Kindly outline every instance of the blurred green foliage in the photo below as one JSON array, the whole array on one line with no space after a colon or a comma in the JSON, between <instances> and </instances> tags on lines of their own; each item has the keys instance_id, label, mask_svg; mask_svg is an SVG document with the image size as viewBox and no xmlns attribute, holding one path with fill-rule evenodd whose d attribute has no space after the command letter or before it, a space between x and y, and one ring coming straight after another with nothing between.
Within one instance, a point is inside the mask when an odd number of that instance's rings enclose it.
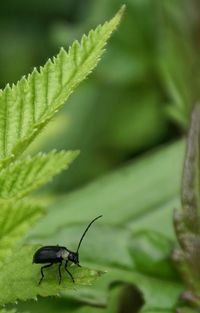
<instances>
[{"instance_id":1,"label":"blurred green foliage","mask_svg":"<svg viewBox=\"0 0 200 313\"><path fill-rule=\"evenodd\" d=\"M58 123L54 125L54 132L59 131L59 142L56 135L51 141L44 142L43 149L48 150L55 148L81 149L82 153L74 167L57 179L53 188L58 192L62 192L84 183L144 151L172 138L178 136L179 132L170 119L169 114L177 121L182 128L186 127L189 114L192 104L198 100L199 92L198 86L199 82L198 35L200 27L198 17L199 4L197 0L187 1L126 0L127 8L126 15L120 28L114 36L101 64L91 78L82 85L62 112L60 119L65 120L61 132L59 128L59 116ZM7 82L15 82L21 75L30 71L33 66L41 65L49 57L56 52L61 45L67 47L74 38L80 38L81 34L111 16L121 4L120 0L71 1L60 0L55 3L51 1L32 1L26 2L22 0L15 3L3 0L1 9L0 30L1 45L0 50L0 65L1 69L0 80L2 87Z\"/></svg>"},{"instance_id":2,"label":"blurred green foliage","mask_svg":"<svg viewBox=\"0 0 200 313\"><path fill-rule=\"evenodd\" d=\"M179 196L181 169L183 157L183 143L178 141L160 150L160 146L176 140L187 128L189 116L194 103L199 101L200 66L199 61L200 43L200 4L198 0L127 0L126 13L119 29L114 35L100 65L87 81L82 84L59 115L32 146L33 151L40 149L48 151L53 148L80 149L81 155L68 172L63 174L48 187L48 192L54 192L54 202L45 220L38 225L28 239L45 243L75 245L82 227L96 214L103 213L105 220L88 240L81 252L83 262L111 272L93 289L83 289L73 294L64 294L62 298L20 304L20 309L34 312L64 312L68 311L73 312L127 312L120 296L126 290L131 290L126 304L130 303L136 290L132 286L137 284L144 297L145 305L141 312L173 312L179 294L183 287L169 259L175 239L172 224L172 208L180 205ZM121 6L122 2L118 0L56 0L58 1L21 0L14 2L10 0L2 0L0 15L0 83L2 87L8 82L15 82L22 75L31 71L32 67L42 64L57 51L59 46L68 46L75 38L79 38L91 28L107 19ZM84 184L128 162L132 163L123 171L119 170L85 188ZM116 280L121 282L114 289L108 287ZM150 152L153 148L158 150L155 155ZM131 284L134 291L128 287L123 284ZM71 188L76 191L65 195ZM62 192L61 199L55 196ZM182 312L191 312L186 307ZM135 162L135 157L143 159Z\"/></svg>"},{"instance_id":3,"label":"blurred green foliage","mask_svg":"<svg viewBox=\"0 0 200 313\"><path fill-rule=\"evenodd\" d=\"M170 260L170 255L173 249L175 237L172 225L173 207L180 207L179 196L179 190L184 146L183 142L177 142L164 148L158 152L148 156L98 180L81 189L56 199L52 204L45 219L36 225L26 240L47 245L61 243L71 249L75 249L81 233L90 217L102 213L103 217L88 234L81 248L80 255L80 264L86 265L90 268L97 268L108 272L90 288L83 287L71 292L67 290L62 297L69 299L76 299L81 308L81 312L96 312L104 307L104 312L117 313L117 307L122 306L124 311L133 298L132 292L128 295L123 305L123 294L127 284L137 287L144 301L143 307L144 311L154 308L155 312L165 309L172 313L174 307L177 303L179 294L184 288L174 266ZM44 305L44 300L38 304L33 301L22 305L18 307L34 312L41 309L40 305ZM66 304L71 312L77 312L69 300ZM114 296L116 283L122 289ZM52 313L56 312L56 306L50 308ZM141 296L136 296L138 301Z\"/></svg>"}]
</instances>

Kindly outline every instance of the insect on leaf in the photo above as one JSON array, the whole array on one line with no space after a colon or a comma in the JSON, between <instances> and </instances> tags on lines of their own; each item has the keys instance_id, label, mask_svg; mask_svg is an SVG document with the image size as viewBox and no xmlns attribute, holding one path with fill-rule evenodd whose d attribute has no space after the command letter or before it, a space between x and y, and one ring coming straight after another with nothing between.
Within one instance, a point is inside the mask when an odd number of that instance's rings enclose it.
<instances>
[{"instance_id":1,"label":"insect on leaf","mask_svg":"<svg viewBox=\"0 0 200 313\"><path fill-rule=\"evenodd\" d=\"M62 281L59 286L58 279L58 264L56 264L48 270L46 268L45 279L42 284L38 286L38 281L40 277L40 265L36 264L32 264L32 260L31 257L37 249L38 247L31 246L27 246L22 248L15 253L15 257L7 262L3 265L2 270L0 284L1 291L0 296L0 305L4 304L11 303L17 300L25 300L37 297L38 295L43 296L56 295L63 290L69 288L67 289L77 288L81 285L88 285L92 284L95 280L103 274L103 272L89 269L81 267L81 268L75 266L70 268L70 272L72 273L76 283L73 283L67 273L62 268Z\"/></svg>"}]
</instances>

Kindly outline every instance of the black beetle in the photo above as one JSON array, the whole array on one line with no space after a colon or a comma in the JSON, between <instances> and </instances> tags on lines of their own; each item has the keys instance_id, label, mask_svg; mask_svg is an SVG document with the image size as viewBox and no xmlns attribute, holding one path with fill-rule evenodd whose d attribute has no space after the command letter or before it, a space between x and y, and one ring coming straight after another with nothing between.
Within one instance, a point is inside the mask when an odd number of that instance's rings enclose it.
<instances>
[{"instance_id":1,"label":"black beetle","mask_svg":"<svg viewBox=\"0 0 200 313\"><path fill-rule=\"evenodd\" d=\"M69 261L70 261L80 267L81 267L79 263L79 256L78 252L83 239L86 233L94 221L102 217L102 214L91 221L85 230L79 242L76 252L71 251L65 247L57 245L58 246L44 246L38 249L35 253L33 257L33 263L40 264L50 263L41 267L41 277L38 284L40 285L44 277L43 269L51 266L55 263L59 263L59 268L58 266L59 274L59 285L61 282L61 267L63 259L65 262L65 269L67 273L68 273L74 283L74 279L72 275L67 268L68 262Z\"/></svg>"}]
</instances>

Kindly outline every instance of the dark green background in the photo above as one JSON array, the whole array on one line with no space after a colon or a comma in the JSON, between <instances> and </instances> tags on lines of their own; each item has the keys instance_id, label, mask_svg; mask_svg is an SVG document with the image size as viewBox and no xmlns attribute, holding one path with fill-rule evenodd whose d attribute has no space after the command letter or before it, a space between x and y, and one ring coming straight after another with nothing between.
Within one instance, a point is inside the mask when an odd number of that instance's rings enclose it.
<instances>
[{"instance_id":1,"label":"dark green background","mask_svg":"<svg viewBox=\"0 0 200 313\"><path fill-rule=\"evenodd\" d=\"M48 150L52 148L81 149L81 154L76 163L68 172L61 175L54 183L57 192L64 192L81 184L132 159L162 143L173 140L181 134L186 126L191 106L198 98L199 69L198 65L199 38L198 1L185 1L128 0L126 13L118 30L114 35L102 60L95 72L81 85L76 93L72 96L62 112L63 126L61 130L52 124L51 135L42 146L42 150ZM21 76L30 72L36 66L44 64L47 59L57 53L61 46L68 47L73 40L79 38L91 28L111 17L121 5L121 1L117 0L73 1L66 0L48 1L10 1L1 1L0 20L0 84L2 88L8 83L16 82Z\"/></svg>"}]
</instances>

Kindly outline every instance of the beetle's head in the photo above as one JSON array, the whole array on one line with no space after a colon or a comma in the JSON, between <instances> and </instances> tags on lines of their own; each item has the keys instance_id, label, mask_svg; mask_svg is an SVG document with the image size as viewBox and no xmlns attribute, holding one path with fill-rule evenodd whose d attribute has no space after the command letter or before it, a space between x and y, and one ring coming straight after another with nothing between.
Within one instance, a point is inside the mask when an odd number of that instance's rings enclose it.
<instances>
[{"instance_id":1,"label":"beetle's head","mask_svg":"<svg viewBox=\"0 0 200 313\"><path fill-rule=\"evenodd\" d=\"M76 252L70 252L68 256L68 260L77 265L80 267L79 260L79 254Z\"/></svg>"}]
</instances>

